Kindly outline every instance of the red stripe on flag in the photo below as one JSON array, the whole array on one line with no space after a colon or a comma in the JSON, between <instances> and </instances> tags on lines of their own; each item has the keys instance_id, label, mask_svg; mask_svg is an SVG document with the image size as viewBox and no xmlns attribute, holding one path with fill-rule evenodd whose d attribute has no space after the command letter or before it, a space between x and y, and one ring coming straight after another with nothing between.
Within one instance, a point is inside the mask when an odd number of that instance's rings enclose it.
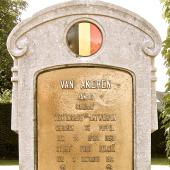
<instances>
[{"instance_id":1,"label":"red stripe on flag","mask_svg":"<svg viewBox=\"0 0 170 170\"><path fill-rule=\"evenodd\" d=\"M95 24L90 24L90 30L91 36L90 34L91 38L91 54L93 54L97 52L100 48L102 41L102 35L100 31L97 27L98 26L93 25Z\"/></svg>"}]
</instances>

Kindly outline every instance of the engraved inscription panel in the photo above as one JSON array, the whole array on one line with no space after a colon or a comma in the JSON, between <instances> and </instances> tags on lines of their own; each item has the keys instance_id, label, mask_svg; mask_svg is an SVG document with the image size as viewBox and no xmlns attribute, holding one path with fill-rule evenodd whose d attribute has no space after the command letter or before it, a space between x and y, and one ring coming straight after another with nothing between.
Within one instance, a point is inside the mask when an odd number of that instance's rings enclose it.
<instances>
[{"instance_id":1,"label":"engraved inscription panel","mask_svg":"<svg viewBox=\"0 0 170 170\"><path fill-rule=\"evenodd\" d=\"M132 79L131 75L126 72L114 69L105 68L77 67L65 68L48 71L40 74L37 79L37 166L38 170L122 170L133 170L133 97L132 93L133 87Z\"/></svg>"}]
</instances>

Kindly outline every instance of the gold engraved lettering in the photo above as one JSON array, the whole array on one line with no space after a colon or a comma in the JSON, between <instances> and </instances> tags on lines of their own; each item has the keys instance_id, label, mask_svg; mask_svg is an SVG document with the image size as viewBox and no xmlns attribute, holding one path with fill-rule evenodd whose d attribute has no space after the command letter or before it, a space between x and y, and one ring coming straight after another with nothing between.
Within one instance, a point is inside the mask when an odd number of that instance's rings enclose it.
<instances>
[{"instance_id":1,"label":"gold engraved lettering","mask_svg":"<svg viewBox=\"0 0 170 170\"><path fill-rule=\"evenodd\" d=\"M56 114L54 120L57 121L84 121L84 119L89 119L89 121L116 121L116 114L111 114L107 113L101 114L92 114L88 113L78 114L74 113L76 114Z\"/></svg>"},{"instance_id":2,"label":"gold engraved lettering","mask_svg":"<svg viewBox=\"0 0 170 170\"><path fill-rule=\"evenodd\" d=\"M72 80L61 80L60 83L61 88L64 89L74 89L74 81Z\"/></svg>"},{"instance_id":3,"label":"gold engraved lettering","mask_svg":"<svg viewBox=\"0 0 170 170\"><path fill-rule=\"evenodd\" d=\"M114 158L111 156L106 156L106 162L114 162Z\"/></svg>"},{"instance_id":4,"label":"gold engraved lettering","mask_svg":"<svg viewBox=\"0 0 170 170\"><path fill-rule=\"evenodd\" d=\"M115 144L111 144L113 145L100 145L99 148L99 152L115 152Z\"/></svg>"},{"instance_id":5,"label":"gold engraved lettering","mask_svg":"<svg viewBox=\"0 0 170 170\"><path fill-rule=\"evenodd\" d=\"M78 135L74 135L73 137L73 141L76 142L80 141L79 140L79 139Z\"/></svg>"},{"instance_id":6,"label":"gold engraved lettering","mask_svg":"<svg viewBox=\"0 0 170 170\"><path fill-rule=\"evenodd\" d=\"M103 125L99 125L99 131L114 131L115 130L113 125L107 124L109 125L105 124Z\"/></svg>"},{"instance_id":7,"label":"gold engraved lettering","mask_svg":"<svg viewBox=\"0 0 170 170\"><path fill-rule=\"evenodd\" d=\"M55 128L56 131L74 131L74 125L56 125Z\"/></svg>"},{"instance_id":8,"label":"gold engraved lettering","mask_svg":"<svg viewBox=\"0 0 170 170\"><path fill-rule=\"evenodd\" d=\"M82 156L81 158L81 162L100 162L100 157L98 156L90 157L86 156Z\"/></svg>"},{"instance_id":9,"label":"gold engraved lettering","mask_svg":"<svg viewBox=\"0 0 170 170\"><path fill-rule=\"evenodd\" d=\"M71 152L72 145L60 145L56 147L56 152Z\"/></svg>"},{"instance_id":10,"label":"gold engraved lettering","mask_svg":"<svg viewBox=\"0 0 170 170\"><path fill-rule=\"evenodd\" d=\"M64 156L57 156L56 158L57 162L64 162Z\"/></svg>"},{"instance_id":11,"label":"gold engraved lettering","mask_svg":"<svg viewBox=\"0 0 170 170\"><path fill-rule=\"evenodd\" d=\"M113 165L110 164L106 165L106 170L112 170L112 166Z\"/></svg>"},{"instance_id":12,"label":"gold engraved lettering","mask_svg":"<svg viewBox=\"0 0 170 170\"><path fill-rule=\"evenodd\" d=\"M81 81L81 83L80 88L83 89L111 89L111 80L84 80L86 81Z\"/></svg>"},{"instance_id":13,"label":"gold engraved lettering","mask_svg":"<svg viewBox=\"0 0 170 170\"><path fill-rule=\"evenodd\" d=\"M64 136L62 135L58 135L57 137L57 141L64 142Z\"/></svg>"},{"instance_id":14,"label":"gold engraved lettering","mask_svg":"<svg viewBox=\"0 0 170 170\"><path fill-rule=\"evenodd\" d=\"M89 117L90 121L116 121L116 114L90 114Z\"/></svg>"},{"instance_id":15,"label":"gold engraved lettering","mask_svg":"<svg viewBox=\"0 0 170 170\"><path fill-rule=\"evenodd\" d=\"M84 117L84 114L56 114L55 117L55 121L83 121Z\"/></svg>"},{"instance_id":16,"label":"gold engraved lettering","mask_svg":"<svg viewBox=\"0 0 170 170\"><path fill-rule=\"evenodd\" d=\"M114 135L105 135L105 141L110 141L111 142L116 140L116 136Z\"/></svg>"},{"instance_id":17,"label":"gold engraved lettering","mask_svg":"<svg viewBox=\"0 0 170 170\"><path fill-rule=\"evenodd\" d=\"M90 125L84 125L85 132L86 131L90 131Z\"/></svg>"},{"instance_id":18,"label":"gold engraved lettering","mask_svg":"<svg viewBox=\"0 0 170 170\"><path fill-rule=\"evenodd\" d=\"M66 165L65 164L61 164L63 165L60 165L60 170L65 170L66 169Z\"/></svg>"},{"instance_id":19,"label":"gold engraved lettering","mask_svg":"<svg viewBox=\"0 0 170 170\"><path fill-rule=\"evenodd\" d=\"M93 100L94 98L93 94L81 93L79 93L78 96L78 100Z\"/></svg>"},{"instance_id":20,"label":"gold engraved lettering","mask_svg":"<svg viewBox=\"0 0 170 170\"><path fill-rule=\"evenodd\" d=\"M76 104L75 108L77 109L75 110L94 110L94 103L85 103L79 104L81 103L77 104Z\"/></svg>"},{"instance_id":21,"label":"gold engraved lettering","mask_svg":"<svg viewBox=\"0 0 170 170\"><path fill-rule=\"evenodd\" d=\"M99 136L97 135L89 135L88 137L88 141L100 141L99 138Z\"/></svg>"},{"instance_id":22,"label":"gold engraved lettering","mask_svg":"<svg viewBox=\"0 0 170 170\"><path fill-rule=\"evenodd\" d=\"M80 146L80 152L91 152L91 146L89 145L83 145L85 146Z\"/></svg>"}]
</instances>

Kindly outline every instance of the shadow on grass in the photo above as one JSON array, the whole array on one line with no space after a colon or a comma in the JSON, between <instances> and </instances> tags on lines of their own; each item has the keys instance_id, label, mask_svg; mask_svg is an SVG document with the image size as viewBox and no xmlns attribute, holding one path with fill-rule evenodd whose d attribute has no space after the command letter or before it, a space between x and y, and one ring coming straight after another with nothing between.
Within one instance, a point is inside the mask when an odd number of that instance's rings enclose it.
<instances>
[{"instance_id":1,"label":"shadow on grass","mask_svg":"<svg viewBox=\"0 0 170 170\"><path fill-rule=\"evenodd\" d=\"M152 165L170 165L170 160L167 159L169 158L161 157L155 158L157 157L153 158L152 159Z\"/></svg>"},{"instance_id":2,"label":"shadow on grass","mask_svg":"<svg viewBox=\"0 0 170 170\"><path fill-rule=\"evenodd\" d=\"M19 161L17 160L0 160L0 166L8 166L19 165Z\"/></svg>"}]
</instances>

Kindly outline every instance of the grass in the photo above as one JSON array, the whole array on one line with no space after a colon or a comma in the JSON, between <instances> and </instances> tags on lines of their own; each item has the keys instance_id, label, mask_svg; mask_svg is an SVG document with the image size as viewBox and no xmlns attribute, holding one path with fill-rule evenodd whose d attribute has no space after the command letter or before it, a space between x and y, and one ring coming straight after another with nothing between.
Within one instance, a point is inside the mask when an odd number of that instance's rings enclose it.
<instances>
[{"instance_id":1,"label":"grass","mask_svg":"<svg viewBox=\"0 0 170 170\"><path fill-rule=\"evenodd\" d=\"M164 158L160 157L162 158L152 158L152 165L170 165L170 160L166 159L168 158ZM18 160L0 160L0 166L5 166L6 165L10 166L17 165L19 164Z\"/></svg>"},{"instance_id":2,"label":"grass","mask_svg":"<svg viewBox=\"0 0 170 170\"><path fill-rule=\"evenodd\" d=\"M17 160L0 160L0 166L6 166L4 165L8 166L19 165L19 161Z\"/></svg>"},{"instance_id":3,"label":"grass","mask_svg":"<svg viewBox=\"0 0 170 170\"><path fill-rule=\"evenodd\" d=\"M170 160L169 160L166 158L161 157L159 158L152 158L152 165L170 165Z\"/></svg>"}]
</instances>

